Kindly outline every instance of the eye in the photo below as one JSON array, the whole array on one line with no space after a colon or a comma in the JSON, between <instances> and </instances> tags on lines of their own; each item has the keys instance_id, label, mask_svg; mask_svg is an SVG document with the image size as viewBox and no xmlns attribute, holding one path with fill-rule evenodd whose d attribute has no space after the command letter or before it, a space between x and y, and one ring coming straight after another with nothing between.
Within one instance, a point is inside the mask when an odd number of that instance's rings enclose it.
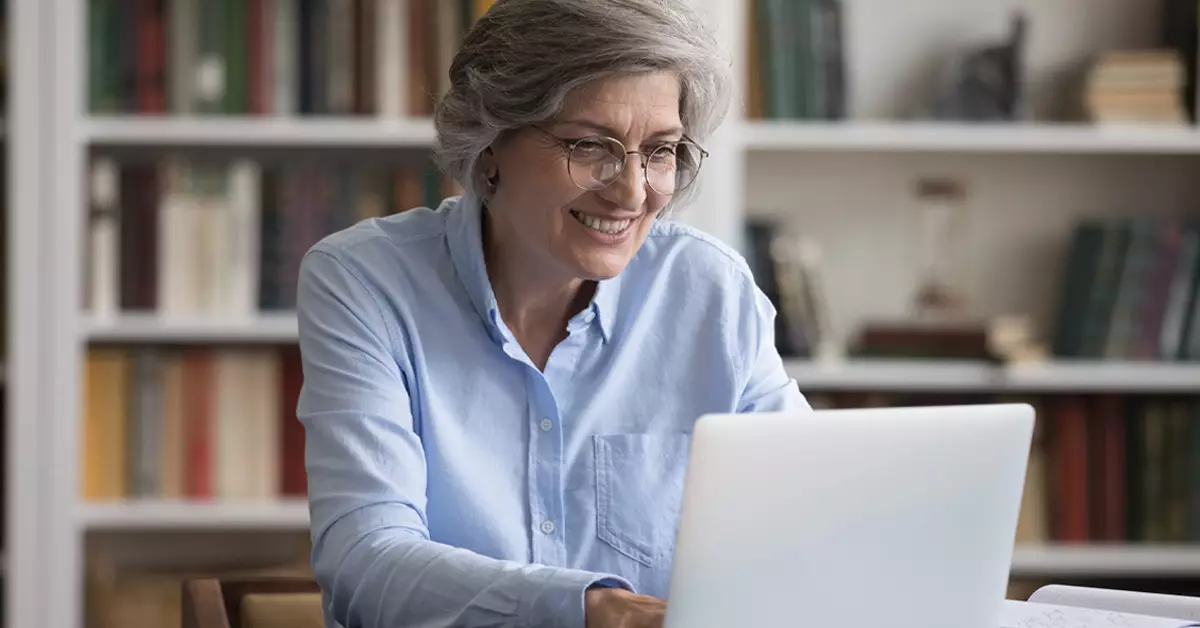
<instances>
[{"instance_id":1,"label":"eye","mask_svg":"<svg viewBox=\"0 0 1200 628\"><path fill-rule=\"evenodd\" d=\"M579 154L584 155L597 156L608 153L608 147L602 141L592 139L577 140L574 144L574 151Z\"/></svg>"},{"instance_id":2,"label":"eye","mask_svg":"<svg viewBox=\"0 0 1200 628\"><path fill-rule=\"evenodd\" d=\"M676 145L672 144L664 144L654 149L650 158L652 162L661 164L668 163L674 163L676 156Z\"/></svg>"}]
</instances>

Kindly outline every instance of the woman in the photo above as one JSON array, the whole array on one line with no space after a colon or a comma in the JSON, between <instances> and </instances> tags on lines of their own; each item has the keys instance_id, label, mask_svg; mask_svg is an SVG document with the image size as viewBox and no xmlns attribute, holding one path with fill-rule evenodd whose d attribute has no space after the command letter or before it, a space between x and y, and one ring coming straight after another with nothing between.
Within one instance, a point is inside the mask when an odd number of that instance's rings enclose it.
<instances>
[{"instance_id":1,"label":"woman","mask_svg":"<svg viewBox=\"0 0 1200 628\"><path fill-rule=\"evenodd\" d=\"M319 242L302 262L298 302L305 384L297 413L306 427L314 570L325 593L327 622L346 626L565 626L599 628L661 625L691 426L701 414L808 408L774 348L773 311L739 256L707 236L664 219L690 192L705 155L699 143L723 117L729 78L714 41L683 0L499 0L468 34L450 70L452 85L436 112L441 165L467 192L442 204L360 224Z\"/></svg>"}]
</instances>

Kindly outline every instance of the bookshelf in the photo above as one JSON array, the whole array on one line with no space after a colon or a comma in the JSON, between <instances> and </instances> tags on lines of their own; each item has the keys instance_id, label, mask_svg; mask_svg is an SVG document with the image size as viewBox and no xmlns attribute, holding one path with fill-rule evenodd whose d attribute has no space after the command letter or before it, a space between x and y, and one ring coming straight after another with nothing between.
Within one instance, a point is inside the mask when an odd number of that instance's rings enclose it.
<instances>
[{"instance_id":1,"label":"bookshelf","mask_svg":"<svg viewBox=\"0 0 1200 628\"><path fill-rule=\"evenodd\" d=\"M79 496L83 367L90 347L207 346L264 349L296 342L295 317L284 312L169 316L144 312L94 316L80 306L88 276L86 207L90 204L89 165L95 157L150 159L196 151L226 159L267 154L273 159L328 150L421 160L435 138L426 114L408 116L410 103L390 101L373 114L279 115L214 114L138 115L88 112L87 4L79 0L44 0L14 5L12 47L23 52L13 70L13 125L6 134L16 159L9 162L11 222L10 285L9 436L8 570L5 625L82 626L86 544L93 533L123 535L123 552L151 551L135 542L137 534L202 535L207 544L224 535L304 532L308 507L296 499L230 500L120 499L90 503ZM740 248L746 219L769 217L812 234L830 246L825 262L831 302L843 335L863 320L899 313L912 277L904 271L904 210L912 180L924 174L954 174L971 180L978 225L972 237L989 291L975 296L989 313L1029 312L1044 333L1052 318L1058 283L1052 269L1076 219L1088 214L1193 217L1200 192L1200 134L1193 129L1098 128L1054 121L984 126L897 121L929 83L917 80L942 52L1000 32L1009 4L994 0L922 0L906 3L848 2L850 116L843 121L750 120L737 111L706 145L711 154L696 202L680 218ZM1200 395L1200 364L1085 360L1005 367L978 361L851 360L828 364L789 358L787 368L805 391L935 393ZM1028 2L1034 31L1030 50L1033 99L1045 110L1057 71L1093 51L1146 44L1155 38L1155 17L1144 0L1064 0L1052 6ZM1046 543L1021 543L1014 554L1013 577L1200 577L1200 548L1166 543ZM746 5L740 0L697 0L733 52L738 101L744 100L749 68ZM382 19L376 44L402 67L410 54L400 42L409 24ZM380 15L402 18L405 0L379 0ZM385 89L401 89L396 77L379 83Z\"/></svg>"}]
</instances>

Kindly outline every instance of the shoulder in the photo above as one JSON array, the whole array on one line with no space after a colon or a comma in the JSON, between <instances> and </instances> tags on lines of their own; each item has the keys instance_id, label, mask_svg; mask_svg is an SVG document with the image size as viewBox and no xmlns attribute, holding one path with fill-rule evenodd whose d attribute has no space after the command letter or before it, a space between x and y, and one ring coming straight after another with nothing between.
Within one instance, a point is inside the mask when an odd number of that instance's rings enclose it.
<instances>
[{"instance_id":1,"label":"shoulder","mask_svg":"<svg viewBox=\"0 0 1200 628\"><path fill-rule=\"evenodd\" d=\"M397 324L398 303L414 303L413 295L438 291L450 261L446 244L447 214L453 210L458 199L448 199L436 208L420 207L384 217L367 219L323 237L308 249L301 260L296 285L298 310L322 301L345 303L360 312L370 311L372 315L379 315L390 329Z\"/></svg>"},{"instance_id":2,"label":"shoulder","mask_svg":"<svg viewBox=\"0 0 1200 628\"><path fill-rule=\"evenodd\" d=\"M443 250L446 232L446 216L458 199L447 199L438 208L419 207L384 217L365 219L351 226L324 236L307 250L301 272L335 262L366 281L377 278L387 268L401 268L416 270L421 266L437 262L436 252Z\"/></svg>"},{"instance_id":3,"label":"shoulder","mask_svg":"<svg viewBox=\"0 0 1200 628\"><path fill-rule=\"evenodd\" d=\"M669 220L661 220L653 226L639 255L651 267L676 279L687 278L711 288L726 291L743 292L755 286L754 278L748 262L737 250L718 239L695 228Z\"/></svg>"},{"instance_id":4,"label":"shoulder","mask_svg":"<svg viewBox=\"0 0 1200 628\"><path fill-rule=\"evenodd\" d=\"M765 326L770 326L776 314L775 307L760 288L746 259L733 247L710 235L691 227L673 221L663 221L654 225L635 261L639 287L634 289L647 294L657 294L664 297L657 302L669 310L672 321L697 328L710 324L717 325L721 333L734 347L743 346L760 334Z\"/></svg>"},{"instance_id":5,"label":"shoulder","mask_svg":"<svg viewBox=\"0 0 1200 628\"><path fill-rule=\"evenodd\" d=\"M456 199L449 199L436 208L420 207L384 217L367 219L323 237L306 250L302 258L296 283L296 306L302 321L337 320L351 328L347 317L355 319L357 325L369 327L379 336L401 337L401 312L397 304L415 302L411 295L436 290L442 277L439 270L447 265L446 241L447 213L453 209Z\"/></svg>"},{"instance_id":6,"label":"shoulder","mask_svg":"<svg viewBox=\"0 0 1200 628\"><path fill-rule=\"evenodd\" d=\"M380 247L390 247L402 252L408 248L420 248L423 242L443 238L446 230L446 213L455 199L449 199L436 209L420 207L384 217L365 219L349 227L325 236L312 246L309 252L321 252L338 258L351 258Z\"/></svg>"}]
</instances>

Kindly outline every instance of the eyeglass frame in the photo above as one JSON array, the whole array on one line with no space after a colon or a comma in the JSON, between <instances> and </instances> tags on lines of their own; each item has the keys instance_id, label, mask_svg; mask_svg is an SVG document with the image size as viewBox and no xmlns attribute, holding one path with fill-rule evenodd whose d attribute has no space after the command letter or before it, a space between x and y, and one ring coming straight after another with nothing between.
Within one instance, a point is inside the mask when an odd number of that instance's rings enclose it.
<instances>
[{"instance_id":1,"label":"eyeglass frame","mask_svg":"<svg viewBox=\"0 0 1200 628\"><path fill-rule=\"evenodd\" d=\"M635 154L641 156L641 167L643 171L643 179L647 187L656 194L663 196L672 196L689 187L694 183L703 164L710 154L705 148L686 135L682 135L680 141L666 142L653 150L648 154L642 151L623 151L620 169L612 180L597 188L587 188L581 185L569 174L573 184L584 191L597 191L607 188L617 181L628 165L628 156ZM701 157L695 175L688 185L669 194L665 194L655 189L649 181L648 164L650 156L664 146L677 145L685 142L697 148L700 152ZM529 126L557 142L566 153L568 173L570 173L570 157L577 145L583 142L600 138L613 141L623 149L628 148L619 139L600 134L595 134L573 140L560 137L536 124Z\"/></svg>"}]
</instances>

